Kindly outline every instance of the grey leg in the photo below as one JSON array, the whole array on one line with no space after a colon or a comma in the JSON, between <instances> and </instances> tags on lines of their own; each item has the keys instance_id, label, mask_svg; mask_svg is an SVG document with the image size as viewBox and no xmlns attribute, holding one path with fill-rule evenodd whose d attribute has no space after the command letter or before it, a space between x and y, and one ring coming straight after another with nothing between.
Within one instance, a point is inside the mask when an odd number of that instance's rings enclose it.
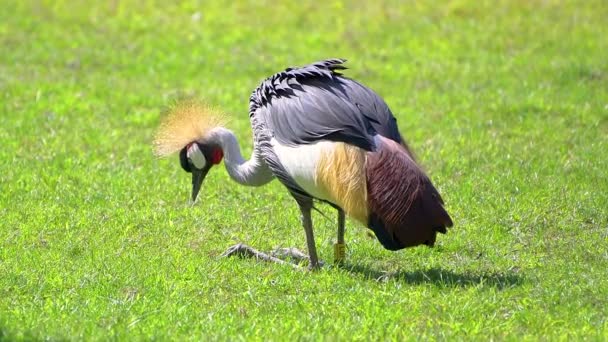
<instances>
[{"instance_id":1,"label":"grey leg","mask_svg":"<svg viewBox=\"0 0 608 342\"><path fill-rule=\"evenodd\" d=\"M345 214L343 210L342 209L338 209L338 222L337 243L340 244L344 244L345 224Z\"/></svg>"},{"instance_id":2,"label":"grey leg","mask_svg":"<svg viewBox=\"0 0 608 342\"><path fill-rule=\"evenodd\" d=\"M312 206L312 201L309 199L295 198L298 203L301 211L302 223L305 231L307 244L309 255L308 257L304 254L294 248L285 248L276 251L270 255L256 250L244 244L238 244L229 248L223 255L226 257L232 256L251 257L261 260L280 263L286 262L276 257L292 257L295 261L300 261L304 259L309 259L309 269L318 269L322 264L318 259L314 237L311 214ZM342 240L343 242L344 220L344 214L342 211ZM287 263L294 267L298 268L299 266Z\"/></svg>"},{"instance_id":3,"label":"grey leg","mask_svg":"<svg viewBox=\"0 0 608 342\"><path fill-rule=\"evenodd\" d=\"M345 243L344 239L345 229L345 215L344 211L340 208L336 207L338 211L338 225L337 242L334 246L334 261L336 264L340 264L344 262L345 258Z\"/></svg>"},{"instance_id":4,"label":"grey leg","mask_svg":"<svg viewBox=\"0 0 608 342\"><path fill-rule=\"evenodd\" d=\"M300 208L302 215L302 223L306 234L306 238L309 255L310 260L309 269L318 269L320 265L319 264L314 238L312 221L311 216L311 210L312 206L306 203L301 203Z\"/></svg>"}]
</instances>

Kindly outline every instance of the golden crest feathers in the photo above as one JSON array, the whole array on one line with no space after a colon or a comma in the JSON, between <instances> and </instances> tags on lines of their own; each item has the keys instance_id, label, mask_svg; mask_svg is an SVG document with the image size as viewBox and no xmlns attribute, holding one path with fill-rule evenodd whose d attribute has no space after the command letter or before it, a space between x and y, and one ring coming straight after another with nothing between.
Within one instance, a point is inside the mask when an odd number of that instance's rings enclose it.
<instances>
[{"instance_id":1,"label":"golden crest feathers","mask_svg":"<svg viewBox=\"0 0 608 342\"><path fill-rule=\"evenodd\" d=\"M224 125L226 120L224 115L216 109L202 102L194 100L182 100L172 105L166 112L157 131L153 144L155 156L164 157L177 152L193 141L199 141L203 139L211 129Z\"/></svg>"}]
</instances>

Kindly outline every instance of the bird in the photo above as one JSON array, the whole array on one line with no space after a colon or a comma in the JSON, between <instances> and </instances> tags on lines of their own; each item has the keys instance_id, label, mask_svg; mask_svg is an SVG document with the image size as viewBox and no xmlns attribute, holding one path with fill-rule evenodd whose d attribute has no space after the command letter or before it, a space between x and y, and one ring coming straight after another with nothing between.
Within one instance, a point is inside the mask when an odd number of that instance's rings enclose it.
<instances>
[{"instance_id":1,"label":"bird","mask_svg":"<svg viewBox=\"0 0 608 342\"><path fill-rule=\"evenodd\" d=\"M398 129L397 120L384 100L375 92L361 83L344 75L346 59L333 58L316 62L300 67L291 67L267 77L253 91L249 99L249 117L253 133L253 151L248 161L242 156L239 143L234 133L226 127L224 115L214 107L194 101L186 101L173 107L161 123L153 142L156 155L162 157L178 153L181 167L192 176L191 202L196 202L203 181L211 168L223 161L228 174L237 183L249 186L262 186L276 179L285 186L299 208L308 251L309 268L316 269L321 266L317 253L311 215L316 203L327 203L338 211L337 245L344 246L345 220L347 216L359 222L371 230L384 248L393 251L421 245L434 246L438 232L444 234L454 223L445 208L443 199L415 158L411 150Z\"/></svg>"}]
</instances>

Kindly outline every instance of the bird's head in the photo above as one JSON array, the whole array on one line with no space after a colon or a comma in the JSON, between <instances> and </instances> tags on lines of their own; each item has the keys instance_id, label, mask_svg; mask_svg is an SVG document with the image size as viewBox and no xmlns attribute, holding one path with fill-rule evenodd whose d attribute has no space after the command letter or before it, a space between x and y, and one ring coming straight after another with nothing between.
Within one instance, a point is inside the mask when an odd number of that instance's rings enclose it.
<instances>
[{"instance_id":1,"label":"bird's head","mask_svg":"<svg viewBox=\"0 0 608 342\"><path fill-rule=\"evenodd\" d=\"M191 142L182 149L179 154L180 164L185 171L192 174L192 192L191 199L193 204L196 200L203 181L210 169L215 165L219 164L223 157L223 152L220 146L216 144L210 143Z\"/></svg>"},{"instance_id":2,"label":"bird's head","mask_svg":"<svg viewBox=\"0 0 608 342\"><path fill-rule=\"evenodd\" d=\"M191 201L195 202L204 179L212 167L220 163L223 157L223 150L213 137L213 129L224 126L225 116L215 109L203 103L191 100L185 100L172 105L165 114L157 133L153 144L155 155L162 157L170 155L179 151L179 158L181 166L185 171L192 174L192 188Z\"/></svg>"}]
</instances>

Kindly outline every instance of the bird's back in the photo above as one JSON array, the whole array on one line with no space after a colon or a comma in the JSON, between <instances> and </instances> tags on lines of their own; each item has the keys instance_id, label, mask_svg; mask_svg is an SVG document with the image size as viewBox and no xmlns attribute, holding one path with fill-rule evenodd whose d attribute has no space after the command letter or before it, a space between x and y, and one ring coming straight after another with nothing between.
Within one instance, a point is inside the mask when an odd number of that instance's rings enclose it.
<instances>
[{"instance_id":1,"label":"bird's back","mask_svg":"<svg viewBox=\"0 0 608 342\"><path fill-rule=\"evenodd\" d=\"M386 103L372 90L353 80L343 77L340 73L344 60L334 59L316 63L300 68L291 68L267 78L253 93L250 100L250 114L258 148L262 151L270 168L297 198L314 198L329 202L345 210L347 214L365 224L374 232L386 249L397 249L420 244L433 245L437 232L443 232L453 224L443 206L443 201L429 179L415 162L401 138L395 119Z\"/></svg>"},{"instance_id":2,"label":"bird's back","mask_svg":"<svg viewBox=\"0 0 608 342\"><path fill-rule=\"evenodd\" d=\"M338 71L345 69L342 59L333 59L316 63L300 68L289 68L266 79L254 91L250 99L250 114L265 122L270 133L280 142L287 145L296 145L309 144L324 140L344 142L371 151L374 145L373 138L377 133L401 144L401 140L396 121L388 106L374 91L355 81L342 76Z\"/></svg>"}]
</instances>

